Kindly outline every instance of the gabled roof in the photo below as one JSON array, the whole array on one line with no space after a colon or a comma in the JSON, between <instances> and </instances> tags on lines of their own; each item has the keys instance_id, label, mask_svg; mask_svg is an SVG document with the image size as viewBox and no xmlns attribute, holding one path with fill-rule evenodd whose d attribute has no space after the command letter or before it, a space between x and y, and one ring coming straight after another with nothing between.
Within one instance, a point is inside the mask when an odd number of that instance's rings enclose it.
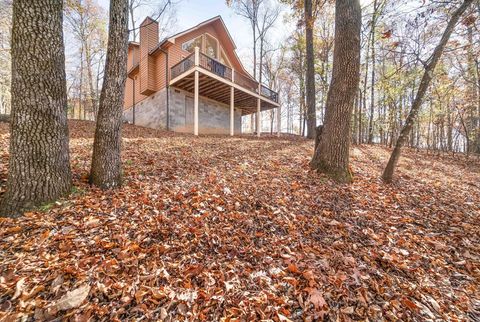
<instances>
[{"instance_id":1,"label":"gabled roof","mask_svg":"<svg viewBox=\"0 0 480 322\"><path fill-rule=\"evenodd\" d=\"M160 41L158 45L150 51L150 54L154 54L158 50L165 45L169 43L174 44L176 39L187 34L192 32L206 25L213 24L217 26L219 32L223 32L227 37L229 41L231 46L230 50L233 52L234 56L241 68L243 73L247 75L253 79L253 78L243 65L235 50L237 47L222 18L220 15L219 15L204 21L195 26L173 35L165 38L161 41Z\"/></svg>"},{"instance_id":2,"label":"gabled roof","mask_svg":"<svg viewBox=\"0 0 480 322\"><path fill-rule=\"evenodd\" d=\"M169 42L175 43L175 39L179 37L189 33L204 26L218 21L221 25L223 29L226 33L232 44L234 49L236 49L236 46L221 16L219 15L204 21L200 23L195 26L188 29L166 38Z\"/></svg>"}]
</instances>

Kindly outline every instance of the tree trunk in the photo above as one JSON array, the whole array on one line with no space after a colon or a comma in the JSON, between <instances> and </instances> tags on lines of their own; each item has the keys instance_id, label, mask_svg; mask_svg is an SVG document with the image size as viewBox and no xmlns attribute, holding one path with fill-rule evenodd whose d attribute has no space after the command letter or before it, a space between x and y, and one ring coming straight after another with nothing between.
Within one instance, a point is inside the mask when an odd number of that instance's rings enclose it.
<instances>
[{"instance_id":1,"label":"tree trunk","mask_svg":"<svg viewBox=\"0 0 480 322\"><path fill-rule=\"evenodd\" d=\"M52 0L16 0L13 4L13 20L11 48L12 58L12 105L9 168L6 189L0 208L0 216L17 216L26 210L66 195L70 192L72 182L69 161L69 151L67 113L67 98L63 33L63 2Z\"/></svg>"},{"instance_id":2,"label":"tree trunk","mask_svg":"<svg viewBox=\"0 0 480 322\"><path fill-rule=\"evenodd\" d=\"M305 19L306 41L306 85L305 83L307 118L307 138L312 139L315 137L316 127L316 114L315 81L314 53L313 36L313 31L314 19L312 15L312 0L304 0L305 10Z\"/></svg>"},{"instance_id":3,"label":"tree trunk","mask_svg":"<svg viewBox=\"0 0 480 322\"><path fill-rule=\"evenodd\" d=\"M85 110L83 85L84 64L83 52L84 54L84 44L82 41L80 56L80 76L79 95L79 111L80 111L79 115L79 119L82 119L82 109L83 111L83 119L85 119Z\"/></svg>"},{"instance_id":4,"label":"tree trunk","mask_svg":"<svg viewBox=\"0 0 480 322\"><path fill-rule=\"evenodd\" d=\"M310 164L312 168L324 173L341 182L349 182L353 179L349 168L349 154L351 118L355 96L359 85L361 12L359 0L336 0L334 53L332 77L327 99L325 122L317 148Z\"/></svg>"},{"instance_id":5,"label":"tree trunk","mask_svg":"<svg viewBox=\"0 0 480 322\"><path fill-rule=\"evenodd\" d=\"M368 84L369 64L370 42L371 33L369 33L369 36L367 40L367 47L365 53L365 72L363 82L363 94L362 101L363 109L361 105L360 111L359 124L359 144L362 144L364 141L364 137L363 133L364 131L363 127L362 114L363 113L362 108L366 113L367 109L367 101L366 103L367 95Z\"/></svg>"},{"instance_id":6,"label":"tree trunk","mask_svg":"<svg viewBox=\"0 0 480 322\"><path fill-rule=\"evenodd\" d=\"M257 40L256 35L256 18L254 18L254 21L251 21L252 32L253 38L253 77L256 81L257 78L256 71L257 64L256 51Z\"/></svg>"},{"instance_id":7,"label":"tree trunk","mask_svg":"<svg viewBox=\"0 0 480 322\"><path fill-rule=\"evenodd\" d=\"M431 58L426 66L418 89L410 111L408 115L404 126L401 131L397 142L384 171L382 177L385 182L391 182L393 177L394 171L400 156L402 148L407 141L423 101L423 99L427 90L433 75L433 73L454 28L460 17L471 4L472 4L473 0L465 0L462 4L453 14L446 27L439 43L435 49Z\"/></svg>"},{"instance_id":8,"label":"tree trunk","mask_svg":"<svg viewBox=\"0 0 480 322\"><path fill-rule=\"evenodd\" d=\"M95 134L90 179L91 183L104 189L113 188L117 187L121 185L121 158L120 154L121 146L121 130L124 92L126 77L127 50L128 36L128 0L111 0L110 5L109 32L105 72L100 101Z\"/></svg>"},{"instance_id":9,"label":"tree trunk","mask_svg":"<svg viewBox=\"0 0 480 322\"><path fill-rule=\"evenodd\" d=\"M90 99L91 107L91 114L94 120L96 119L97 101L96 93L94 87L94 83L92 69L92 56L91 52L90 47L87 43L85 49L87 68L87 74L89 82Z\"/></svg>"},{"instance_id":10,"label":"tree trunk","mask_svg":"<svg viewBox=\"0 0 480 322\"><path fill-rule=\"evenodd\" d=\"M378 8L377 5L377 0L374 0L373 7L374 7L373 12L371 24L371 39L370 37L372 55L371 59L372 63L371 78L371 83L370 112L369 121L368 134L368 142L369 144L373 143L373 121L374 117L375 97L375 62L376 64L375 57L375 39L376 17Z\"/></svg>"},{"instance_id":11,"label":"tree trunk","mask_svg":"<svg viewBox=\"0 0 480 322\"><path fill-rule=\"evenodd\" d=\"M136 29L135 25L134 12L133 1L131 0L129 0L129 5L128 9L131 21L131 22L133 37L132 41L135 42L137 41L137 36L138 32Z\"/></svg>"}]
</instances>

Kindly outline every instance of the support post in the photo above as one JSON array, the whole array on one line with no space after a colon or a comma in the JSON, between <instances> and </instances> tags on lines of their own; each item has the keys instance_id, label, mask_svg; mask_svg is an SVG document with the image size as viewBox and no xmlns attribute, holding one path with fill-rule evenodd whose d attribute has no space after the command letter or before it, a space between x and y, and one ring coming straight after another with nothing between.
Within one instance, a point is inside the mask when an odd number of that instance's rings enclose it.
<instances>
[{"instance_id":1,"label":"support post","mask_svg":"<svg viewBox=\"0 0 480 322\"><path fill-rule=\"evenodd\" d=\"M256 126L257 136L260 137L261 127L261 121L260 117L261 109L261 101L259 97L257 100L257 104L256 121Z\"/></svg>"},{"instance_id":2,"label":"support post","mask_svg":"<svg viewBox=\"0 0 480 322\"><path fill-rule=\"evenodd\" d=\"M132 116L132 120L134 126L135 124L135 115L136 109L135 98L135 94L136 88L135 90L136 77L134 77L133 80L133 94L132 92L133 99L133 103Z\"/></svg>"},{"instance_id":3,"label":"support post","mask_svg":"<svg viewBox=\"0 0 480 322\"><path fill-rule=\"evenodd\" d=\"M194 62L195 66L199 66L199 51L200 53L199 47L195 47L194 50Z\"/></svg>"},{"instance_id":4,"label":"support post","mask_svg":"<svg viewBox=\"0 0 480 322\"><path fill-rule=\"evenodd\" d=\"M199 74L198 70L195 70L194 75L194 135L198 137L198 129L199 109Z\"/></svg>"},{"instance_id":5,"label":"support post","mask_svg":"<svg viewBox=\"0 0 480 322\"><path fill-rule=\"evenodd\" d=\"M230 87L230 136L233 136L234 134L234 87Z\"/></svg>"},{"instance_id":6,"label":"support post","mask_svg":"<svg viewBox=\"0 0 480 322\"><path fill-rule=\"evenodd\" d=\"M277 136L280 136L281 130L281 107L280 105L277 109Z\"/></svg>"}]
</instances>

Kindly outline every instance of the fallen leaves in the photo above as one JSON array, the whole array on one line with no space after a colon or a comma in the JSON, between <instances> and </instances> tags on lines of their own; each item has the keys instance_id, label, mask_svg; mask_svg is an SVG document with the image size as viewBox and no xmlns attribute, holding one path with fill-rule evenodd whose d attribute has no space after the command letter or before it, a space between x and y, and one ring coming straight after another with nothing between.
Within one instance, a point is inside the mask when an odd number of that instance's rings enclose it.
<instances>
[{"instance_id":1,"label":"fallen leaves","mask_svg":"<svg viewBox=\"0 0 480 322\"><path fill-rule=\"evenodd\" d=\"M0 319L52 320L64 317L80 320L198 320L211 321L260 320L286 321L339 320L464 320L479 316L480 255L479 246L480 189L478 163L406 150L398 169L399 181L392 185L384 185L378 177L390 151L377 146L361 146L352 148L352 165L356 180L350 185L338 185L308 169L312 142L294 138L204 137L200 138L128 126L124 128L123 153L125 186L115 191L102 191L88 186L87 182L94 124L87 122L71 122L71 157L76 193L52 205L47 212L31 212L22 218L0 220ZM0 126L0 180L6 180L7 148L7 129Z\"/></svg>"},{"instance_id":2,"label":"fallen leaves","mask_svg":"<svg viewBox=\"0 0 480 322\"><path fill-rule=\"evenodd\" d=\"M68 292L57 301L55 302L54 307L59 311L63 310L67 310L79 307L82 303L87 297L90 291L90 286L86 284Z\"/></svg>"}]
</instances>

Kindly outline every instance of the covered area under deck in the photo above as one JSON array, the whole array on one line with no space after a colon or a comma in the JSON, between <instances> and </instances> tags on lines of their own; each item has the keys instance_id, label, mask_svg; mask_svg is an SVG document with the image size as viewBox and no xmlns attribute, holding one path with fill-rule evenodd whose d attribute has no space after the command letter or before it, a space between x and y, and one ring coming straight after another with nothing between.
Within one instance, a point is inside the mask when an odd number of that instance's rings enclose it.
<instances>
[{"instance_id":1,"label":"covered area under deck","mask_svg":"<svg viewBox=\"0 0 480 322\"><path fill-rule=\"evenodd\" d=\"M198 136L199 122L199 97L204 97L230 106L230 135L235 134L234 123L234 111L240 109L242 115L248 115L256 112L256 131L258 136L260 136L261 120L261 112L267 110L274 108L280 108L278 101L278 94L267 87L240 73L238 73L214 59L200 52L198 48L195 48L196 51L171 68L169 86L193 93L194 102L193 119L193 133ZM277 114L277 125L280 121L280 111ZM280 130L280 125L276 127Z\"/></svg>"}]
</instances>

